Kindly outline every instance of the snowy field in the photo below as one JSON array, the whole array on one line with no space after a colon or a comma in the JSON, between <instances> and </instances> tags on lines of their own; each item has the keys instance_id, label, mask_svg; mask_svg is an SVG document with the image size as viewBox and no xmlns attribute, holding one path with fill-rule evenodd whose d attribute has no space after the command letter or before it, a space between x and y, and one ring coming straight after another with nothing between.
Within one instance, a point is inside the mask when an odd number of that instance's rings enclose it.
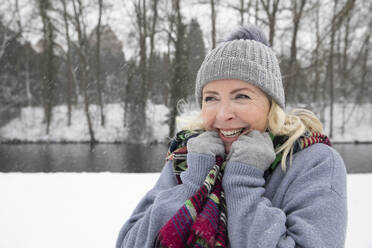
<instances>
[{"instance_id":1,"label":"snowy field","mask_svg":"<svg viewBox=\"0 0 372 248\"><path fill-rule=\"evenodd\" d=\"M115 241L120 228L141 198L153 185L158 177L159 173L137 174L99 173L0 173L0 248L79 248L86 247L93 248L114 247ZM372 191L372 174L348 174L348 195L349 217L346 246L348 248L372 248L372 237L370 233L370 224L372 220Z\"/></svg>"},{"instance_id":2,"label":"snowy field","mask_svg":"<svg viewBox=\"0 0 372 248\"><path fill-rule=\"evenodd\" d=\"M46 133L46 123L43 122L44 116L44 110L40 107L24 107L20 112L20 116L12 120L2 127L0 127L0 141L14 140L32 142L88 142L90 138L83 106L73 107L71 115L71 126L67 126L67 106L63 105L54 107L49 136ZM107 104L104 109L106 117L106 123L105 127L100 126L99 111L98 105L90 105L90 111L96 140L100 142L108 142L108 143L125 141L128 134L128 128L123 126L124 120L124 111L121 104ZM168 125L162 124L167 121L168 108L164 105L156 105L149 102L146 109L147 123L155 123L151 127L153 135L143 142L158 141L163 142L169 131Z\"/></svg>"}]
</instances>

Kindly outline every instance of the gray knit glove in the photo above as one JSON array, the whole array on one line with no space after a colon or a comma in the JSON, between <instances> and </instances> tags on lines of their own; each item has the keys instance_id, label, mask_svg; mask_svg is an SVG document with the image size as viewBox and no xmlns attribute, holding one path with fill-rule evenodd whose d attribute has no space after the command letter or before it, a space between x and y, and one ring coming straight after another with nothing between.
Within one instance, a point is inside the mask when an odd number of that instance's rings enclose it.
<instances>
[{"instance_id":1,"label":"gray knit glove","mask_svg":"<svg viewBox=\"0 0 372 248\"><path fill-rule=\"evenodd\" d=\"M241 135L236 141L232 143L231 149L226 160L236 162L240 162L261 169L265 171L271 164L275 159L275 153L272 141L268 133L267 132L263 133L255 130L246 135Z\"/></svg>"},{"instance_id":2,"label":"gray knit glove","mask_svg":"<svg viewBox=\"0 0 372 248\"><path fill-rule=\"evenodd\" d=\"M193 153L197 153L206 155L210 155L214 156L219 155L223 157L225 153L225 150L223 142L218 135L217 132L211 131L206 131L194 138L189 139L187 143L187 148L188 152Z\"/></svg>"}]
</instances>

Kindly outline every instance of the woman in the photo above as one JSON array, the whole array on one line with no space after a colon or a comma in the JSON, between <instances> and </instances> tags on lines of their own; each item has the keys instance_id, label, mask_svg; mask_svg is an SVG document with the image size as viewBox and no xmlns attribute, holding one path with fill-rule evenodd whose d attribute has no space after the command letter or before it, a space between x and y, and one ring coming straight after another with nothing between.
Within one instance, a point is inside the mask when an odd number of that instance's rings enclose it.
<instances>
[{"instance_id":1,"label":"woman","mask_svg":"<svg viewBox=\"0 0 372 248\"><path fill-rule=\"evenodd\" d=\"M347 218L346 183L346 171L343 161L337 152L331 148L327 137L322 134L322 125L312 112L304 110L297 110L292 114L286 114L283 110L285 106L284 93L278 61L261 31L252 25L238 30L208 54L198 72L195 89L196 99L201 109L201 122L192 121L186 130L180 131L171 143L166 164L154 188L146 194L120 232L116 247L266 247L344 247Z\"/></svg>"}]
</instances>

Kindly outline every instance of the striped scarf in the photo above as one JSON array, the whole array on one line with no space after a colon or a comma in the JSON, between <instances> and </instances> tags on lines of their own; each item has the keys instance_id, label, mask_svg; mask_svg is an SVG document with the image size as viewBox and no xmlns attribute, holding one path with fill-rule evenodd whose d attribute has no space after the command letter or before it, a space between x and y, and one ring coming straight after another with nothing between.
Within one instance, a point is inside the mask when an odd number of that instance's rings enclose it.
<instances>
[{"instance_id":1,"label":"striped scarf","mask_svg":"<svg viewBox=\"0 0 372 248\"><path fill-rule=\"evenodd\" d=\"M227 247L227 210L224 193L222 186L222 179L224 170L226 163L221 156L216 156L216 164L209 172L202 186L194 195L190 197L176 213L161 229L155 241L155 248L169 248L194 247L198 248ZM167 155L167 160L173 161L174 173L179 184L182 184L180 174L187 169L187 141L191 138L198 136L201 132L189 131L184 130L176 134L175 138L171 141ZM307 132L297 140L294 146L293 153L294 153L316 143L323 143L331 146L329 139L324 134L311 132ZM264 177L272 173L280 162L282 157L282 153L278 153L274 161L271 165L265 172ZM275 136L271 135L275 149L283 144L289 137L284 136Z\"/></svg>"}]
</instances>

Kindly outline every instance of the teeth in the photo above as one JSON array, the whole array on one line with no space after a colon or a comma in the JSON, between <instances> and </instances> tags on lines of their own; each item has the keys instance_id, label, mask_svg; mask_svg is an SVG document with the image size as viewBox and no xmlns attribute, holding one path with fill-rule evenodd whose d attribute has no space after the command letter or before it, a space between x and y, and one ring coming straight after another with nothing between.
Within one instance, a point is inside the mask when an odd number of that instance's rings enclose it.
<instances>
[{"instance_id":1,"label":"teeth","mask_svg":"<svg viewBox=\"0 0 372 248\"><path fill-rule=\"evenodd\" d=\"M221 133L226 137L233 137L239 135L243 129L243 128L239 129L227 131L224 131L220 130Z\"/></svg>"}]
</instances>

